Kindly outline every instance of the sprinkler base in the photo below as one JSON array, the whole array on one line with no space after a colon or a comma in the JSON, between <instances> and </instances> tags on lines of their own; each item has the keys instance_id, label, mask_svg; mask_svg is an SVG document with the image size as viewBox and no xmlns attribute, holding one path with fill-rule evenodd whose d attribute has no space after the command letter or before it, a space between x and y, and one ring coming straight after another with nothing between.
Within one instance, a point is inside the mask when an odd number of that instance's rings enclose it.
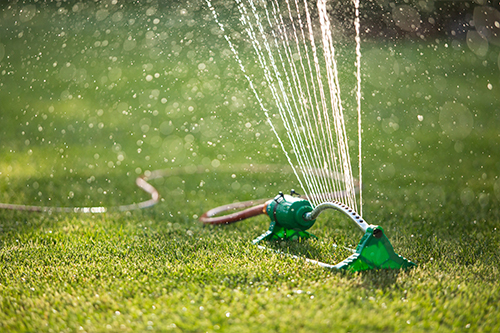
<instances>
[{"instance_id":1,"label":"sprinkler base","mask_svg":"<svg viewBox=\"0 0 500 333\"><path fill-rule=\"evenodd\" d=\"M271 222L269 230L255 239L253 240L253 244L256 244L263 240L267 240L269 241L276 240L274 241L288 240L297 241L297 240L313 238L317 239L316 236L308 232L298 229L291 229L278 225L277 225L275 221Z\"/></svg>"},{"instance_id":2,"label":"sprinkler base","mask_svg":"<svg viewBox=\"0 0 500 333\"><path fill-rule=\"evenodd\" d=\"M401 256L395 253L393 248L387 237L385 235L381 226L370 225L363 236L358 245L355 253L336 265L334 265L334 268L355 272L367 270L380 269L406 269L417 266L416 264Z\"/></svg>"},{"instance_id":3,"label":"sprinkler base","mask_svg":"<svg viewBox=\"0 0 500 333\"><path fill-rule=\"evenodd\" d=\"M327 268L357 272L367 270L392 269L407 269L417 265L395 253L391 244L384 232L382 227L368 224L352 209L344 204L335 201L322 203L313 209L309 201L296 197L284 195L280 192L274 199L267 202L264 210L271 219L269 230L260 236L253 240L253 244L257 244L263 240L299 240L317 237L305 231L313 225L318 215L326 209L333 209L341 211L360 227L364 234L353 254L338 264L328 264L309 259L305 259Z\"/></svg>"}]
</instances>

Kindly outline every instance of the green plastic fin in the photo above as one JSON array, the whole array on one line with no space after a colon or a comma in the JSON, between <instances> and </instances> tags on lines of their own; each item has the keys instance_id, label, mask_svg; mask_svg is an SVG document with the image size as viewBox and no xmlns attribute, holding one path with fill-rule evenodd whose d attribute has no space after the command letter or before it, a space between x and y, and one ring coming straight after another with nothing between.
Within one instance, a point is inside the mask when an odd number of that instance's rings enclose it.
<instances>
[{"instance_id":1,"label":"green plastic fin","mask_svg":"<svg viewBox=\"0 0 500 333\"><path fill-rule=\"evenodd\" d=\"M289 229L276 224L275 222L271 222L269 230L255 239L253 240L253 244L257 244L263 240L295 240L313 238L317 238L316 236L305 231L300 230L296 229Z\"/></svg>"},{"instance_id":2,"label":"green plastic fin","mask_svg":"<svg viewBox=\"0 0 500 333\"><path fill-rule=\"evenodd\" d=\"M355 253L336 265L335 268L356 272L365 270L378 269L407 269L416 266L414 263L395 253L393 248L387 237L385 235L382 227L378 226L370 225L359 243Z\"/></svg>"},{"instance_id":3,"label":"green plastic fin","mask_svg":"<svg viewBox=\"0 0 500 333\"><path fill-rule=\"evenodd\" d=\"M268 230L269 231L267 231L263 234L253 240L252 243L255 245L259 243L261 241L269 238L272 233L272 232Z\"/></svg>"}]
</instances>

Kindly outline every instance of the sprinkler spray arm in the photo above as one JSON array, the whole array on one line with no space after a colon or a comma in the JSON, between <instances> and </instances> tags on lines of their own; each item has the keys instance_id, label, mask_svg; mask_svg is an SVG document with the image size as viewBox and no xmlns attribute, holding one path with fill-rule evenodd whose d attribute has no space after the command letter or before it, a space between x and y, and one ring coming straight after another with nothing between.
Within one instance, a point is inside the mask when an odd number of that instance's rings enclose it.
<instances>
[{"instance_id":1,"label":"sprinkler spray arm","mask_svg":"<svg viewBox=\"0 0 500 333\"><path fill-rule=\"evenodd\" d=\"M342 212L355 222L357 226L361 228L364 233L369 228L369 224L364 221L359 214L358 214L353 210L349 207L339 202L334 201L332 202L326 202L322 203L315 207L312 211L308 212L303 215L303 219L307 221L311 221L316 219L319 215L319 214L327 209L334 209Z\"/></svg>"}]
</instances>

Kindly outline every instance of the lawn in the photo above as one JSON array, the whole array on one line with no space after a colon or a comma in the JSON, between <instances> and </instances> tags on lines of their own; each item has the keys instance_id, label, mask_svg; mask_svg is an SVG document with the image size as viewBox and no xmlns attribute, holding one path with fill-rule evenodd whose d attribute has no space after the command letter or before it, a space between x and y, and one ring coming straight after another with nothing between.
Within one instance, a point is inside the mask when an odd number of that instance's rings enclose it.
<instances>
[{"instance_id":1,"label":"lawn","mask_svg":"<svg viewBox=\"0 0 500 333\"><path fill-rule=\"evenodd\" d=\"M299 186L293 175L282 172L251 172L245 164L283 166L287 161L204 2L194 2L187 6L137 4L121 7L103 2L98 4L1 4L0 12L0 203L73 207L122 205L149 199L135 184L135 177L156 169L169 169L175 175L151 181L163 198L158 205L145 210L96 214L33 213L0 210L0 330L8 332L112 332L116 331L229 332L392 332L491 332L500 330L500 292L498 259L500 255L499 105L500 87L499 48L492 45L483 57L472 52L464 39L448 39L440 35L422 40L370 40L363 42L363 217L370 223L382 226L396 251L419 265L409 271L371 271L353 274L334 271L253 246L251 241L269 227L269 218L261 216L228 226L203 226L197 219L206 210L231 202L271 197ZM356 246L362 235L352 223L337 212L322 213L311 230L320 239L276 244L279 249L334 264L348 255L333 245ZM347 44L339 62L347 109L353 109L352 45ZM354 138L356 129L349 128L348 133ZM203 172L193 172L200 165Z\"/></svg>"}]
</instances>

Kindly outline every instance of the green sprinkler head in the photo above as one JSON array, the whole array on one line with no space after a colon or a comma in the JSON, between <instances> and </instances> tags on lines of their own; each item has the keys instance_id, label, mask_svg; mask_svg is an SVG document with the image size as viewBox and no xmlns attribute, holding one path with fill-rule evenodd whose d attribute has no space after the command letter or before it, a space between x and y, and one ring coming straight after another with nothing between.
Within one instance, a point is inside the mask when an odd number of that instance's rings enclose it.
<instances>
[{"instance_id":1,"label":"green sprinkler head","mask_svg":"<svg viewBox=\"0 0 500 333\"><path fill-rule=\"evenodd\" d=\"M312 212L313 208L308 200L302 199L293 189L289 195L285 195L281 192L272 200L268 202L265 208L265 213L270 217L271 221L269 230L264 234L254 240L254 245L262 240L295 240L313 237L317 237L305 231L314 225L316 219L306 219L307 214Z\"/></svg>"},{"instance_id":2,"label":"green sprinkler head","mask_svg":"<svg viewBox=\"0 0 500 333\"><path fill-rule=\"evenodd\" d=\"M293 195L297 193L293 192L293 189L291 195L285 195L281 192L271 201L268 204L266 208L266 214L270 217L271 221L280 226L290 229L304 231L312 227L316 220L308 220L304 219L305 214L311 212L313 209L309 201Z\"/></svg>"},{"instance_id":3,"label":"green sprinkler head","mask_svg":"<svg viewBox=\"0 0 500 333\"><path fill-rule=\"evenodd\" d=\"M268 201L264 211L271 219L270 229L252 242L256 244L263 240L294 240L317 237L305 231L313 226L318 215L326 209L334 209L342 212L346 215L363 231L364 235L353 254L341 262L335 265L326 264L307 259L324 267L350 271L354 272L373 269L407 269L417 265L395 253L392 246L381 227L369 224L351 208L344 204L336 201L323 203L314 208L309 201L301 198L292 190L291 195L285 195L281 192L272 200Z\"/></svg>"}]
</instances>

